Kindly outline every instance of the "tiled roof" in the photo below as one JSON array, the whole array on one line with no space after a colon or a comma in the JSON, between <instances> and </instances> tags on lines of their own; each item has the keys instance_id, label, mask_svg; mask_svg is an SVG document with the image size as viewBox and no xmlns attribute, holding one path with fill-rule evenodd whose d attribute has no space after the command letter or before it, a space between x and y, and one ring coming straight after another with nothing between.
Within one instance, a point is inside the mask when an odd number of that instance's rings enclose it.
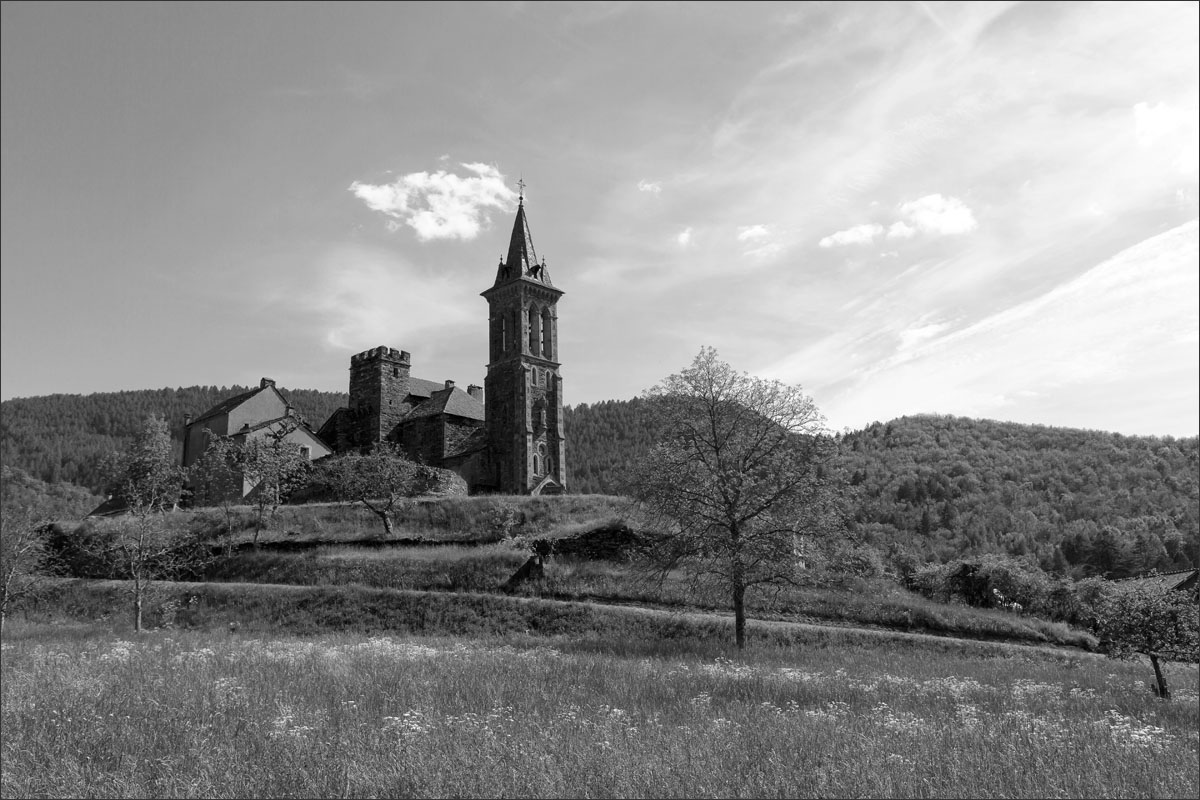
<instances>
[{"instance_id":1,"label":"tiled roof","mask_svg":"<svg viewBox=\"0 0 1200 800\"><path fill-rule=\"evenodd\" d=\"M414 396L424 398L428 398L435 392L444 389L444 382L431 381L424 379L414 377L410 377L408 387L408 393Z\"/></svg>"},{"instance_id":2,"label":"tiled roof","mask_svg":"<svg viewBox=\"0 0 1200 800\"><path fill-rule=\"evenodd\" d=\"M462 390L452 386L449 390L443 388L433 393L429 399L416 406L404 419L410 419L441 414L447 414L481 421L485 420L483 404Z\"/></svg>"}]
</instances>

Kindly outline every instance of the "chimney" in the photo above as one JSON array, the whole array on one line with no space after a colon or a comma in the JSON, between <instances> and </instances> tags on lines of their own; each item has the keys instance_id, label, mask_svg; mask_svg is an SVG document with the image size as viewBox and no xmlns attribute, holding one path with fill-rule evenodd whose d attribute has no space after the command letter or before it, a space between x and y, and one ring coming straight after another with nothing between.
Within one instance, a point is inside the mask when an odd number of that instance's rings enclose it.
<instances>
[{"instance_id":1,"label":"chimney","mask_svg":"<svg viewBox=\"0 0 1200 800\"><path fill-rule=\"evenodd\" d=\"M265 377L260 379L260 389L264 389L268 387L275 387L275 380Z\"/></svg>"},{"instance_id":2,"label":"chimney","mask_svg":"<svg viewBox=\"0 0 1200 800\"><path fill-rule=\"evenodd\" d=\"M483 396L483 387L474 384L470 384L467 389L467 393L473 398L482 402Z\"/></svg>"},{"instance_id":3,"label":"chimney","mask_svg":"<svg viewBox=\"0 0 1200 800\"><path fill-rule=\"evenodd\" d=\"M455 386L455 381L447 379L445 382L445 389L453 389Z\"/></svg>"}]
</instances>

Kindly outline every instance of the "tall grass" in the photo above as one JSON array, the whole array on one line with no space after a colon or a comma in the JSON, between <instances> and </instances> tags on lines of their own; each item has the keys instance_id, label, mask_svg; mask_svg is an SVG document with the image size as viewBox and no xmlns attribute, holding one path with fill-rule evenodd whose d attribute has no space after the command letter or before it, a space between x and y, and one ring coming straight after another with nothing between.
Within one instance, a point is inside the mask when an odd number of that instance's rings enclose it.
<instances>
[{"instance_id":1,"label":"tall grass","mask_svg":"<svg viewBox=\"0 0 1200 800\"><path fill-rule=\"evenodd\" d=\"M640 655L619 654L622 638L478 639L336 636L308 638L168 631L126 640L100 629L66 631L19 621L3 646L0 791L5 797L569 797L965 797L1195 797L1200 789L1196 669L1171 666L1181 699L1163 704L1142 687L1142 669L1085 655L1072 658L976 646L955 650L897 649L864 639L759 647L742 657L703 637L648 642Z\"/></svg>"}]
</instances>

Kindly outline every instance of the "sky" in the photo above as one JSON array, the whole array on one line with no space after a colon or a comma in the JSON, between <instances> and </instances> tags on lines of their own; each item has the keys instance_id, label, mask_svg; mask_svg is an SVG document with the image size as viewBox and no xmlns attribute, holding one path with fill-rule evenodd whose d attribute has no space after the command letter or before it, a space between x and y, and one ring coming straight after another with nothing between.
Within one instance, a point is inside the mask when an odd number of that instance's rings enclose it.
<instances>
[{"instance_id":1,"label":"sky","mask_svg":"<svg viewBox=\"0 0 1200 800\"><path fill-rule=\"evenodd\" d=\"M1195 436L1200 428L1200 264L1198 252L1198 5L1194 3L93 3L3 2L1 15L0 388L3 398L201 385L252 385L269 376L281 387L347 391L350 355L381 345L411 351L415 377L483 384L487 358L487 290L508 242L522 181L532 242L556 285L565 404L629 399L688 366L705 345L740 371L803 386L836 432L923 412L1152 436Z\"/></svg>"}]
</instances>

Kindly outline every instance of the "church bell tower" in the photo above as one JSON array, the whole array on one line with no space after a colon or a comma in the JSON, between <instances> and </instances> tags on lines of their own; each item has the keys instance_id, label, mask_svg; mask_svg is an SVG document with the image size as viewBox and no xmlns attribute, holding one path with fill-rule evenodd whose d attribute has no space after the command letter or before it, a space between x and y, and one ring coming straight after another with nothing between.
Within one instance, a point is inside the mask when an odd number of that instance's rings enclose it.
<instances>
[{"instance_id":1,"label":"church bell tower","mask_svg":"<svg viewBox=\"0 0 1200 800\"><path fill-rule=\"evenodd\" d=\"M485 382L485 414L492 478L497 491L508 494L547 494L564 492L566 485L565 448L562 409L562 382L559 359L557 302L564 293L552 284L544 259L538 263L524 209L523 184L519 184L522 190L506 258L500 261L493 286L481 293L489 305L489 360Z\"/></svg>"}]
</instances>

